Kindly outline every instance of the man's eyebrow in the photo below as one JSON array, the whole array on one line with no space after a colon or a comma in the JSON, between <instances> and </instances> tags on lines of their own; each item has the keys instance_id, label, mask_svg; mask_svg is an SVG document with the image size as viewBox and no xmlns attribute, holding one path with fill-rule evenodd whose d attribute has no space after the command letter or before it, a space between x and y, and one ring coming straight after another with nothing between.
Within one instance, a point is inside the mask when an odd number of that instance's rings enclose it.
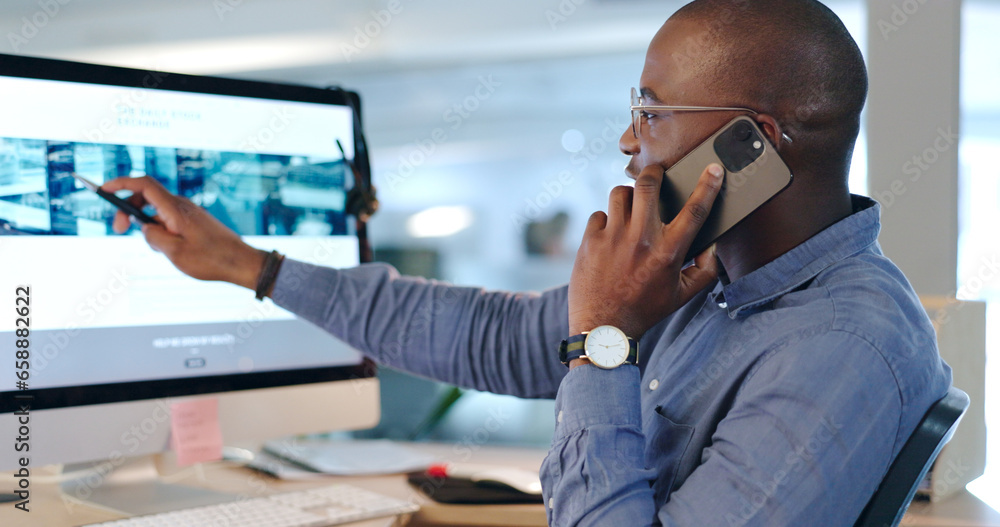
<instances>
[{"instance_id":1,"label":"man's eyebrow","mask_svg":"<svg viewBox=\"0 0 1000 527\"><path fill-rule=\"evenodd\" d=\"M662 104L663 100L658 97L654 91L651 88L645 87L640 89L640 94L645 102L648 104L649 102Z\"/></svg>"}]
</instances>

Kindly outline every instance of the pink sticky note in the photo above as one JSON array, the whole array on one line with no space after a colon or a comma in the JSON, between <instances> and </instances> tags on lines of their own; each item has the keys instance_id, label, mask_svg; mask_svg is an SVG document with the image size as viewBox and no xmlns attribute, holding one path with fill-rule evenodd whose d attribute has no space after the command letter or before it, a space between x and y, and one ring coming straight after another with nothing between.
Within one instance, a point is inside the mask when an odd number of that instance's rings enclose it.
<instances>
[{"instance_id":1,"label":"pink sticky note","mask_svg":"<svg viewBox=\"0 0 1000 527\"><path fill-rule=\"evenodd\" d=\"M175 403L171 403L171 448L176 452L178 466L185 466L200 462L221 460L223 443L218 414L218 400L213 398L195 400Z\"/></svg>"}]
</instances>

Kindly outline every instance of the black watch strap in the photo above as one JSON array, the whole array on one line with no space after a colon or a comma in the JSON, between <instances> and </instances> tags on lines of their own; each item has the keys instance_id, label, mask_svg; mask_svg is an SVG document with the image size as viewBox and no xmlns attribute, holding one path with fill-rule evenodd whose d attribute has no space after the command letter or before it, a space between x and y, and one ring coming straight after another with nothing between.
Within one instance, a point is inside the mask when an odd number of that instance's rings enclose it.
<instances>
[{"instance_id":1,"label":"black watch strap","mask_svg":"<svg viewBox=\"0 0 1000 527\"><path fill-rule=\"evenodd\" d=\"M570 361L587 355L584 346L589 331L580 334L574 335L562 341L559 350L559 359L564 365L569 366ZM637 364L637 350L638 342L634 339L628 337L629 347L629 352L624 363L635 365Z\"/></svg>"},{"instance_id":2,"label":"black watch strap","mask_svg":"<svg viewBox=\"0 0 1000 527\"><path fill-rule=\"evenodd\" d=\"M559 350L559 359L563 364L568 366L571 361L580 357L585 356L584 344L587 336L587 332L574 335L562 341Z\"/></svg>"}]
</instances>

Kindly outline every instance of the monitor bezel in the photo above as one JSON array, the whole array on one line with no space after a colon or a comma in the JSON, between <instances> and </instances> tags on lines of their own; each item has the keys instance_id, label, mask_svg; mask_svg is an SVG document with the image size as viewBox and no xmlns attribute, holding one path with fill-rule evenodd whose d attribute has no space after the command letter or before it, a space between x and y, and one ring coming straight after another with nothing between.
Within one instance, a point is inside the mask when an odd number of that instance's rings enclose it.
<instances>
[{"instance_id":1,"label":"monitor bezel","mask_svg":"<svg viewBox=\"0 0 1000 527\"><path fill-rule=\"evenodd\" d=\"M370 187L371 169L362 127L361 104L359 93L334 86L323 88L292 84L156 71L29 56L0 54L0 76L168 91L336 105L351 108L354 118L354 143L353 162L361 174L363 184ZM64 408L123 402L301 385L369 378L374 377L377 369L374 362L366 357L360 365L336 366L144 381L70 386L20 391L0 390L0 414L13 413L19 409L19 402L12 395L32 396L32 410ZM364 224L358 224L356 232L359 242L359 260L363 263L371 259Z\"/></svg>"}]
</instances>

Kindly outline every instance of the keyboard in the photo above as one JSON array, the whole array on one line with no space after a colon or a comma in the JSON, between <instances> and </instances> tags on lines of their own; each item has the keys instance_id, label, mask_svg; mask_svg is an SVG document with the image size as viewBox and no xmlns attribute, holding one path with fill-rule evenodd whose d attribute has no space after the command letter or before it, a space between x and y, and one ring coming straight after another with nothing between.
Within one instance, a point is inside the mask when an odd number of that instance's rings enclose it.
<instances>
[{"instance_id":1,"label":"keyboard","mask_svg":"<svg viewBox=\"0 0 1000 527\"><path fill-rule=\"evenodd\" d=\"M416 512L419 508L416 504L389 497L347 484L334 484L326 487L278 494L268 496L149 515L137 516L125 519L87 525L87 527L263 527L322 527L369 519Z\"/></svg>"}]
</instances>

